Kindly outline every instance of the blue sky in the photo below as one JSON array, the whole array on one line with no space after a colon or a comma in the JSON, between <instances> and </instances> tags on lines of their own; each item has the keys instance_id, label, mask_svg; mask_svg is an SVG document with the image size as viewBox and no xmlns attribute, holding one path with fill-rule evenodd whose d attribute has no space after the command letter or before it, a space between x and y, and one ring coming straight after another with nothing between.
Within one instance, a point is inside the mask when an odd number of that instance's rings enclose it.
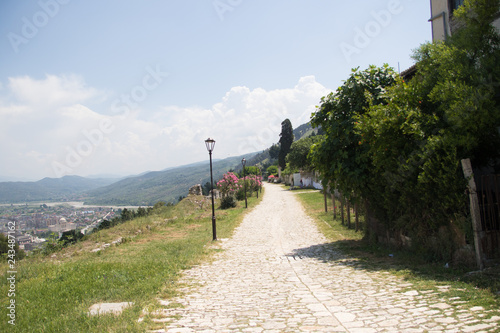
<instances>
[{"instance_id":1,"label":"blue sky","mask_svg":"<svg viewBox=\"0 0 500 333\"><path fill-rule=\"evenodd\" d=\"M352 68L386 63L401 71L412 65L411 51L431 39L430 2L411 0L306 1L290 0L263 1L237 0L147 1L113 0L105 1L51 0L25 1L5 0L0 3L0 155L0 179L37 179L74 174L84 176L100 174L127 175L209 159L203 140L210 136L217 140L213 158L223 158L261 150L278 141L281 121L289 117L295 127L307 122L322 96L335 89L347 78Z\"/></svg>"}]
</instances>

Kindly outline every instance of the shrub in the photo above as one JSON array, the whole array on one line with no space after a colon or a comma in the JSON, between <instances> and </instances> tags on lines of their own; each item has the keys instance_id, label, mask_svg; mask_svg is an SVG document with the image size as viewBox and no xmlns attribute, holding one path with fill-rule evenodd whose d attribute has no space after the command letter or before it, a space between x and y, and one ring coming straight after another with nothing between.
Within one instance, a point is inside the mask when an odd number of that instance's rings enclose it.
<instances>
[{"instance_id":1,"label":"shrub","mask_svg":"<svg viewBox=\"0 0 500 333\"><path fill-rule=\"evenodd\" d=\"M236 196L235 196L238 201L240 201L244 200L245 196L244 193L244 189L241 189L236 192Z\"/></svg>"},{"instance_id":2,"label":"shrub","mask_svg":"<svg viewBox=\"0 0 500 333\"><path fill-rule=\"evenodd\" d=\"M223 197L230 196L236 191L238 190L239 186L238 184L239 180L237 176L233 173L231 172L227 172L229 173L224 174L223 178L219 181L216 183L217 187L222 194Z\"/></svg>"},{"instance_id":3,"label":"shrub","mask_svg":"<svg viewBox=\"0 0 500 333\"><path fill-rule=\"evenodd\" d=\"M237 206L237 202L236 198L232 195L227 195L221 199L221 204L220 208L222 209L226 209L233 208Z\"/></svg>"},{"instance_id":4,"label":"shrub","mask_svg":"<svg viewBox=\"0 0 500 333\"><path fill-rule=\"evenodd\" d=\"M62 242L62 246L66 246L66 245L75 243L79 241L80 239L84 237L84 235L79 231L74 230L70 230L70 231L63 232L63 233L59 241Z\"/></svg>"}]
</instances>

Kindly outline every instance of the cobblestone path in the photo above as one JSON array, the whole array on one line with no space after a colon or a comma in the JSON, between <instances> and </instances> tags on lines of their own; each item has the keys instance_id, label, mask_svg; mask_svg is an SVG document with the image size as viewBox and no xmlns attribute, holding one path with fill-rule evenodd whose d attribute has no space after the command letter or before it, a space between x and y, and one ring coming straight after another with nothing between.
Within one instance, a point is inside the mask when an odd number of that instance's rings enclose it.
<instances>
[{"instance_id":1,"label":"cobblestone path","mask_svg":"<svg viewBox=\"0 0 500 333\"><path fill-rule=\"evenodd\" d=\"M410 284L387 273L365 270L335 251L306 214L293 193L278 186L266 184L266 193L262 202L248 214L232 238L221 242L222 252L218 253L213 262L197 266L185 272L183 281L189 285L184 296L171 301L181 303L184 307L169 309L165 300L165 309L159 311L156 321L165 325L164 329L155 332L370 332L490 332L498 329L500 317L494 316L480 307L470 308L459 299L440 299L437 292L430 290L417 290Z\"/></svg>"}]
</instances>

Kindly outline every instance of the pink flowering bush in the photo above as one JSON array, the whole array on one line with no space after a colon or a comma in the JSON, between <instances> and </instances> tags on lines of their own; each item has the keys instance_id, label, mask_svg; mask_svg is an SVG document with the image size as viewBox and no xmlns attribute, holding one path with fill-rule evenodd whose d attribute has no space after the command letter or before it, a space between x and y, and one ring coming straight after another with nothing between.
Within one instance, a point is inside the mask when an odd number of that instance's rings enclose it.
<instances>
[{"instance_id":1,"label":"pink flowering bush","mask_svg":"<svg viewBox=\"0 0 500 333\"><path fill-rule=\"evenodd\" d=\"M260 176L254 175L250 175L240 179L239 182L240 188L236 196L237 200L243 200L244 196L244 192L245 182L246 182L247 197L251 197L253 193L254 192L258 191L262 185L262 177Z\"/></svg>"},{"instance_id":2,"label":"pink flowering bush","mask_svg":"<svg viewBox=\"0 0 500 333\"><path fill-rule=\"evenodd\" d=\"M228 173L224 174L222 179L218 181L216 185L218 189L221 193L223 198L229 195L234 195L234 194L238 189L239 191L240 186L238 177L233 173L231 172L226 172Z\"/></svg>"},{"instance_id":3,"label":"pink flowering bush","mask_svg":"<svg viewBox=\"0 0 500 333\"><path fill-rule=\"evenodd\" d=\"M247 182L247 190L251 191L252 192L258 191L262 185L262 177L260 176L254 175L250 175L244 178Z\"/></svg>"}]
</instances>

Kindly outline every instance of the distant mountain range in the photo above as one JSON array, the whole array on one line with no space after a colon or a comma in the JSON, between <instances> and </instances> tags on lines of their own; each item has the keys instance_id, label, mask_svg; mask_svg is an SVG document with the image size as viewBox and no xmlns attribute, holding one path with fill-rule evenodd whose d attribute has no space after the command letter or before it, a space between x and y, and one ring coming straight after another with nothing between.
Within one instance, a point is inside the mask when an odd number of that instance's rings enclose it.
<instances>
[{"instance_id":1,"label":"distant mountain range","mask_svg":"<svg viewBox=\"0 0 500 333\"><path fill-rule=\"evenodd\" d=\"M0 203L17 203L39 201L56 201L74 199L77 195L89 190L95 189L116 182L116 179L93 179L77 176L65 176L61 178L47 178L34 182L0 182Z\"/></svg>"},{"instance_id":2,"label":"distant mountain range","mask_svg":"<svg viewBox=\"0 0 500 333\"><path fill-rule=\"evenodd\" d=\"M204 184L210 181L210 168L208 160L205 162L197 163L155 172L150 172L137 176L124 179L104 187L87 192L88 197L85 201L86 204L129 205L154 205L157 201L172 202L176 202L179 196L186 196L190 187L197 184ZM241 163L242 156L213 161L213 170L214 184L227 171L236 167ZM247 159L251 158L258 153L254 153L243 156Z\"/></svg>"},{"instance_id":3,"label":"distant mountain range","mask_svg":"<svg viewBox=\"0 0 500 333\"><path fill-rule=\"evenodd\" d=\"M87 204L102 205L134 205L139 206L154 205L157 201L176 202L180 196L187 195L189 188L196 184L204 184L210 181L210 170L208 159L207 161L166 169L161 171L145 172L138 175L121 178L102 178L71 176L67 176L60 178L47 178L34 182L0 182L0 203L15 203L53 201L83 201ZM268 149L262 152L250 154L213 161L213 172L214 182L221 178L224 173L231 169L238 171L242 169L241 160L245 156L248 166L259 165L270 165L272 161ZM294 131L295 140L315 134L318 130L312 129L311 125L307 123L297 127Z\"/></svg>"},{"instance_id":4,"label":"distant mountain range","mask_svg":"<svg viewBox=\"0 0 500 333\"><path fill-rule=\"evenodd\" d=\"M139 206L154 205L157 201L174 202L181 196L187 195L189 188L196 184L204 184L210 181L210 169L208 161L168 169L161 171L148 172L119 180L115 178L101 179L96 179L77 176L65 176L61 178L47 178L34 182L0 182L0 203L15 203L53 201L84 201L88 204L105 205L135 205ZM240 165L242 156L213 161L213 170L214 182L221 178L225 172ZM258 153L245 155L245 158L250 159Z\"/></svg>"}]
</instances>

